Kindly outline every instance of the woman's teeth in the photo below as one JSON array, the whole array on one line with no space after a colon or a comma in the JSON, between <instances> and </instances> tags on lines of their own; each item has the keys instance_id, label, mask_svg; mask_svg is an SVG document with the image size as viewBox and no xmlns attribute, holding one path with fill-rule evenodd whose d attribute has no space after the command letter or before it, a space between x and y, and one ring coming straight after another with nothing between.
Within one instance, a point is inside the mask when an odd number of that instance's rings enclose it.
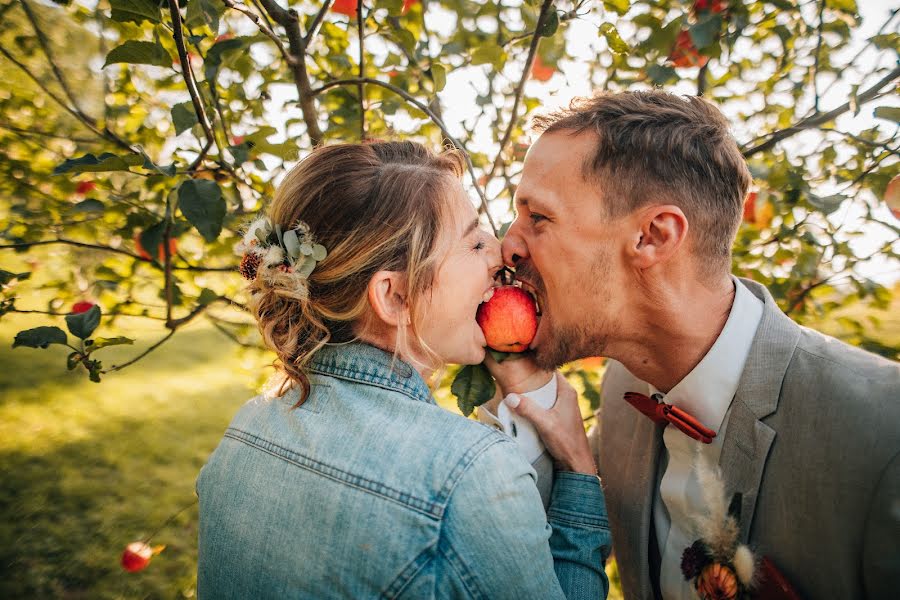
<instances>
[{"instance_id":1,"label":"woman's teeth","mask_svg":"<svg viewBox=\"0 0 900 600\"><path fill-rule=\"evenodd\" d=\"M484 293L482 298L482 302L488 302L492 297L494 293L494 288L490 288Z\"/></svg>"}]
</instances>

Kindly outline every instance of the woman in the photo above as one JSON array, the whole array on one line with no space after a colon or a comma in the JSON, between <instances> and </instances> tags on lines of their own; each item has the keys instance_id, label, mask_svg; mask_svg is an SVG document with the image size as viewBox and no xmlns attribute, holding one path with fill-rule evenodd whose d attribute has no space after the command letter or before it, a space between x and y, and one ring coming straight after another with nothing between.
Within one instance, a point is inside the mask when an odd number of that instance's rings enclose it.
<instances>
[{"instance_id":1,"label":"woman","mask_svg":"<svg viewBox=\"0 0 900 600\"><path fill-rule=\"evenodd\" d=\"M529 466L517 452L514 441L491 428L438 408L425 382L443 363L480 363L485 357L485 339L474 319L478 305L492 293L493 276L502 265L497 240L477 227L478 218L460 183L463 162L455 152L437 155L410 141L319 147L285 177L265 218L254 222L245 238L241 271L250 281L251 306L266 344L277 353L284 381L277 393L256 397L239 411L197 480L200 508L198 591L201 598L603 598L609 585L602 569L610 542L600 481L592 473L559 472L546 516ZM562 466L594 464L590 456L555 456ZM568 420L572 436L585 436L579 416ZM559 401L575 405L575 394L563 383Z\"/></svg>"}]
</instances>

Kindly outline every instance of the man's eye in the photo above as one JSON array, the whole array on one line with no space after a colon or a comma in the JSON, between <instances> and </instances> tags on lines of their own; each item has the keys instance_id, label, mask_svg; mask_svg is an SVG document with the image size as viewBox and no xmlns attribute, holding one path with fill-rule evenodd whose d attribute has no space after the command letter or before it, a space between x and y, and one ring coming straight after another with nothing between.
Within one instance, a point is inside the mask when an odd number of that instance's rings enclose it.
<instances>
[{"instance_id":1,"label":"man's eye","mask_svg":"<svg viewBox=\"0 0 900 600\"><path fill-rule=\"evenodd\" d=\"M533 224L546 220L546 219L547 218L542 215L535 213L530 213L529 217Z\"/></svg>"}]
</instances>

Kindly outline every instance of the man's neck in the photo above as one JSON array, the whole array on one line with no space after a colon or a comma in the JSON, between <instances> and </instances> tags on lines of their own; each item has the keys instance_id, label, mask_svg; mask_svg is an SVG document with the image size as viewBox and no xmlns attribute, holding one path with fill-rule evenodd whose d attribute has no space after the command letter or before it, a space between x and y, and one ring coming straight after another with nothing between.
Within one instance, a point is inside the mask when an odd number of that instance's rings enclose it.
<instances>
[{"instance_id":1,"label":"man's neck","mask_svg":"<svg viewBox=\"0 0 900 600\"><path fill-rule=\"evenodd\" d=\"M664 393L669 391L695 368L709 351L724 328L733 304L735 293L733 282L730 275L708 288L695 284L685 287L675 286L655 290L644 297L651 299L639 306L629 339L620 341L618 351L608 355L620 362L634 375Z\"/></svg>"}]
</instances>

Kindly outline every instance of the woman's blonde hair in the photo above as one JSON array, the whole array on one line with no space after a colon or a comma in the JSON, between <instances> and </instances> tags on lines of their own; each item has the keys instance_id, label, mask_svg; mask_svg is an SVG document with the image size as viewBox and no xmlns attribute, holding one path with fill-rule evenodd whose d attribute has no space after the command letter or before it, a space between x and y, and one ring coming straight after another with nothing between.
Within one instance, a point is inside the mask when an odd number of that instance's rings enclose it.
<instances>
[{"instance_id":1,"label":"woman's blonde hair","mask_svg":"<svg viewBox=\"0 0 900 600\"><path fill-rule=\"evenodd\" d=\"M367 283L377 271L386 270L406 273L407 303L412 316L409 333L425 348L416 328L420 315L419 299L432 285L439 259L439 232L448 219L448 194L452 182L460 180L464 167L462 156L452 149L436 154L420 144L408 141L329 145L317 148L287 174L267 212L270 220L286 231L302 221L308 224L312 236L329 251L308 278L306 289L298 291L295 286L279 284L278 278L257 277L249 283L250 305L266 345L277 353L277 366L284 376L278 395L296 383L302 389L298 406L307 398L310 388L306 367L313 355L326 344L356 340L356 329L368 316Z\"/></svg>"}]
</instances>

